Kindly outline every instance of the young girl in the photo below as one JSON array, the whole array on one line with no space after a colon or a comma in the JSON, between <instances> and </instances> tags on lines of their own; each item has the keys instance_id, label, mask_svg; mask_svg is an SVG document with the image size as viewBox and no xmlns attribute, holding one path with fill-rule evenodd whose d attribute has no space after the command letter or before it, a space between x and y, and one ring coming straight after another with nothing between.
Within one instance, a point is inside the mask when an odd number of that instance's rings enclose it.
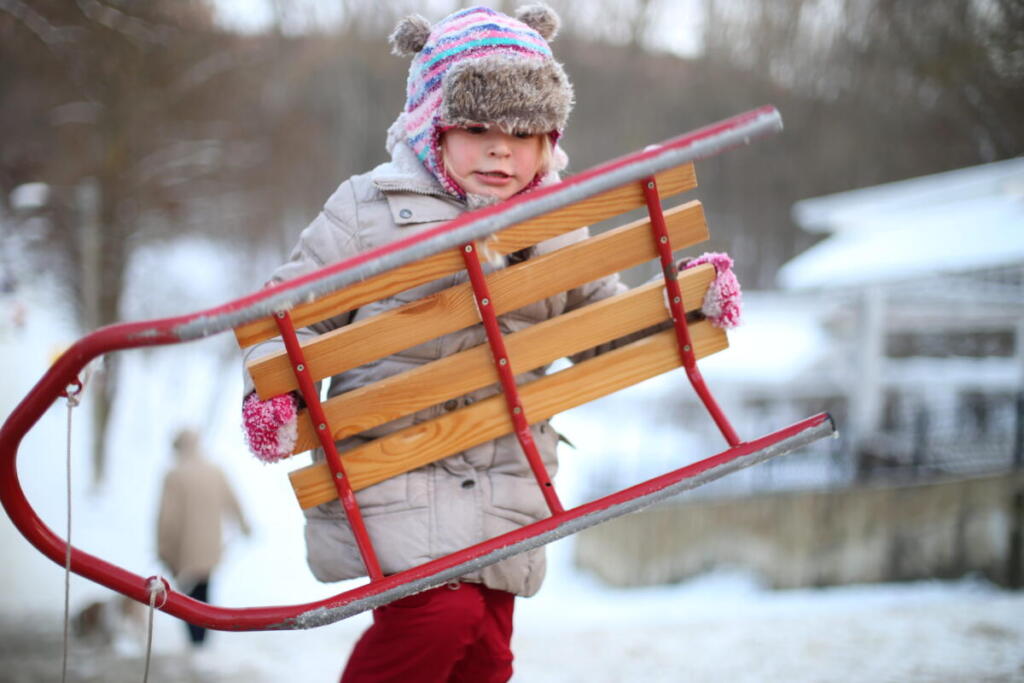
<instances>
[{"instance_id":1,"label":"young girl","mask_svg":"<svg viewBox=\"0 0 1024 683\"><path fill-rule=\"evenodd\" d=\"M403 20L389 39L397 55L412 55L405 109L388 131L387 146L392 161L341 183L319 216L302 234L289 262L277 269L270 282L287 280L458 216L467 210L506 199L556 181L567 159L557 145L573 103L573 90L561 66L554 60L547 42L557 33L559 18L545 5L521 7L514 18L480 6L456 12L432 27L417 15ZM341 681L507 681L512 672L510 644L514 595L531 596L539 590L545 571L544 549L535 549L466 575L459 581L396 601L374 612L374 623L356 644ZM359 491L357 498L384 574L399 572L546 517L547 508L516 438L511 434ZM314 575L325 583L366 575L338 501L306 511L307 560ZM328 393L335 395L487 341L481 324L332 377ZM281 435L294 430L295 402L289 395L263 403L251 394L244 405L250 448L262 459L274 459L290 452L292 443ZM501 316L500 325L508 333L624 290L617 277L608 277ZM421 286L314 326L318 334L465 281L464 272ZM339 442L342 450L495 394L496 388L486 388ZM533 436L551 475L555 474L557 434L545 422L533 426ZM587 238L584 228L509 257L512 262ZM545 373L542 369L524 373L520 381L531 381Z\"/></svg>"}]
</instances>

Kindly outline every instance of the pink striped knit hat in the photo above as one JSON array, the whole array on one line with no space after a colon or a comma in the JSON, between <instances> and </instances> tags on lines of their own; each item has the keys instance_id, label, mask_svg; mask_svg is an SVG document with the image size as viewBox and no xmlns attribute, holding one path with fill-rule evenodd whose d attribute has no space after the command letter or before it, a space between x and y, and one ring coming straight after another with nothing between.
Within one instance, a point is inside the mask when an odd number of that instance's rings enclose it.
<instances>
[{"instance_id":1,"label":"pink striped knit hat","mask_svg":"<svg viewBox=\"0 0 1024 683\"><path fill-rule=\"evenodd\" d=\"M470 124L495 123L508 132L549 134L555 143L563 130L573 103L573 89L564 70L554 59L548 43L557 33L560 23L557 14L546 5L535 4L519 7L514 18L485 7L474 7L451 14L432 27L423 17L415 15L404 18L389 38L394 54L413 57L408 77L405 116L406 140L420 160L449 193L461 198L466 195L444 170L439 147L441 136L445 130Z\"/></svg>"}]
</instances>

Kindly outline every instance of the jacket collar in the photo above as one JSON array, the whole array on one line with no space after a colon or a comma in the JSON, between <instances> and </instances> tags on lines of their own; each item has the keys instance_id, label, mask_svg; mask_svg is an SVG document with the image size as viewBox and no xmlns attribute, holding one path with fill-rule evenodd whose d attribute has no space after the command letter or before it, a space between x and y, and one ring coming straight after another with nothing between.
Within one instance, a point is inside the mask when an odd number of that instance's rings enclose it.
<instances>
[{"instance_id":1,"label":"jacket collar","mask_svg":"<svg viewBox=\"0 0 1024 683\"><path fill-rule=\"evenodd\" d=\"M371 182L384 194L391 217L396 226L402 227L434 222L441 222L453 219L466 210L466 205L447 193L422 165L408 146L403 143L392 149L392 160L375 168L370 175Z\"/></svg>"},{"instance_id":2,"label":"jacket collar","mask_svg":"<svg viewBox=\"0 0 1024 683\"><path fill-rule=\"evenodd\" d=\"M451 197L419 161L412 150L402 141L391 149L391 161L380 165L371 171L371 179L375 186L384 193L405 192L449 198Z\"/></svg>"}]
</instances>

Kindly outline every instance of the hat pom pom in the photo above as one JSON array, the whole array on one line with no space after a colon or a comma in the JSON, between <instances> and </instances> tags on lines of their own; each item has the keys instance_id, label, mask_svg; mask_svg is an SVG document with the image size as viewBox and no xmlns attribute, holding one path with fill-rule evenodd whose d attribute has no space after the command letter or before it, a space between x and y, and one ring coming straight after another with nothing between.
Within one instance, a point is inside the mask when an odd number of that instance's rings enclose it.
<instances>
[{"instance_id":1,"label":"hat pom pom","mask_svg":"<svg viewBox=\"0 0 1024 683\"><path fill-rule=\"evenodd\" d=\"M411 56L421 51L426 44L431 30L431 25L425 18L419 15L410 15L403 18L398 24L388 39L392 49L392 53L398 56Z\"/></svg>"},{"instance_id":2,"label":"hat pom pom","mask_svg":"<svg viewBox=\"0 0 1024 683\"><path fill-rule=\"evenodd\" d=\"M536 31L547 41L554 40L560 28L561 22L559 17L553 9L543 3L536 3L522 6L516 10L515 15L517 19Z\"/></svg>"}]
</instances>

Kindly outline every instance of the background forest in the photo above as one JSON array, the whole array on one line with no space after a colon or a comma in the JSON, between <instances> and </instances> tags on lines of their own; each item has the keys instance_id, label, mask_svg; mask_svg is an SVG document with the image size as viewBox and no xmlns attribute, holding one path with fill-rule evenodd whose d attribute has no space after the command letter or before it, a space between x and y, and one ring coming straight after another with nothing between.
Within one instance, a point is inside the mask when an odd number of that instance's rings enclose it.
<instances>
[{"instance_id":1,"label":"background forest","mask_svg":"<svg viewBox=\"0 0 1024 683\"><path fill-rule=\"evenodd\" d=\"M0 0L0 270L4 291L13 292L34 268L56 273L75 302L83 331L125 318L120 299L130 255L141 245L194 231L220 241L231 251L282 254L340 181L384 161L384 132L402 106L408 60L390 55L385 37L399 17L414 10L435 21L458 6L451 2L264 0L271 22L243 33L230 30L213 0ZM575 171L764 103L778 106L787 127L783 134L700 164L703 199L714 236L709 248L730 251L746 289L771 289L778 267L812 243L790 220L790 206L799 199L1012 157L1024 153L1024 4L1017 0L945 0L931 3L888 0L551 0L564 22L554 48L575 83L578 101L563 142ZM109 401L96 401L96 476L100 476ZM109 365L105 378L108 396L117 388L117 367ZM519 2L490 2L508 12ZM261 285L254 269L249 290ZM246 292L224 292L224 300Z\"/></svg>"}]
</instances>

